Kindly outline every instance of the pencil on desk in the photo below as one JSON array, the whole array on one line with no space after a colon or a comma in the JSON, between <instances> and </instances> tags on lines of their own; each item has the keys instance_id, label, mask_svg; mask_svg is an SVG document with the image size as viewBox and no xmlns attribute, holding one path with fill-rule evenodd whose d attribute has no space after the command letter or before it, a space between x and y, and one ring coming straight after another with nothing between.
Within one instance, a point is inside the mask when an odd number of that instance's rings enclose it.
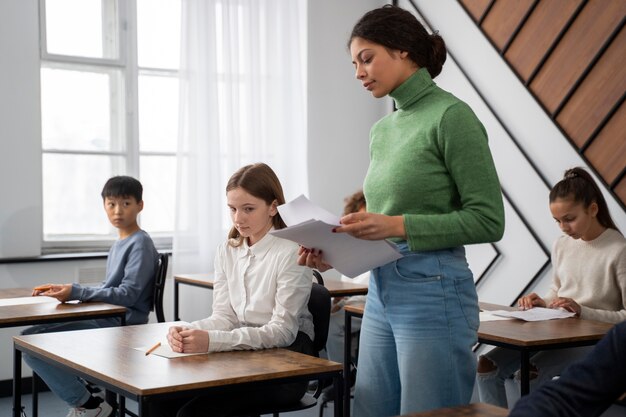
<instances>
[{"instance_id":1,"label":"pencil on desk","mask_svg":"<svg viewBox=\"0 0 626 417\"><path fill-rule=\"evenodd\" d=\"M159 342L157 343L145 352L145 354L146 356L153 352L155 350L160 346L161 346L161 342Z\"/></svg>"}]
</instances>

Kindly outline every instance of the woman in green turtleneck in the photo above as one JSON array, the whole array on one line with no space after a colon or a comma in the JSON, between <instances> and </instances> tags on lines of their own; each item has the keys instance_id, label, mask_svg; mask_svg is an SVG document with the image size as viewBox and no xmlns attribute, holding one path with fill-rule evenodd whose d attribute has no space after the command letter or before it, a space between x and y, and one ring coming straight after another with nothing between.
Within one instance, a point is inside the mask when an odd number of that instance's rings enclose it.
<instances>
[{"instance_id":1,"label":"woman in green turtleneck","mask_svg":"<svg viewBox=\"0 0 626 417\"><path fill-rule=\"evenodd\" d=\"M394 99L397 110L374 124L370 136L370 164L364 184L368 213L350 214L342 218L343 226L335 229L363 239L392 239L404 257L373 270L361 332L359 359L354 402L354 417L382 417L469 403L477 369L472 347L477 342L478 306L473 277L467 265L463 244L499 241L504 231L504 212L499 182L488 145L485 129L467 104L437 86L431 79L439 74L446 57L444 40L437 34L430 35L411 13L398 7L388 5L366 13L355 26L350 37L349 47L357 78L375 98L389 96ZM317 250L302 250L299 262L323 270L329 268Z\"/></svg>"}]
</instances>

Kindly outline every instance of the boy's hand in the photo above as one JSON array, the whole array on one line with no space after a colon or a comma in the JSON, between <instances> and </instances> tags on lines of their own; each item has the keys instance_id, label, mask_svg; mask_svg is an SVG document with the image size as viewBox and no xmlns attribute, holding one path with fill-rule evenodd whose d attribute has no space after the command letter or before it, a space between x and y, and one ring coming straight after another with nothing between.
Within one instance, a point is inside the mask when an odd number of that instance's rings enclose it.
<instances>
[{"instance_id":1,"label":"boy's hand","mask_svg":"<svg viewBox=\"0 0 626 417\"><path fill-rule=\"evenodd\" d=\"M559 297L550 302L549 308L562 308L568 311L574 312L578 318L581 313L581 306L571 298Z\"/></svg>"},{"instance_id":2,"label":"boy's hand","mask_svg":"<svg viewBox=\"0 0 626 417\"><path fill-rule=\"evenodd\" d=\"M518 300L518 307L522 310L527 310L533 307L537 306L542 307L546 307L545 301L535 293L530 294L522 297Z\"/></svg>"},{"instance_id":3,"label":"boy's hand","mask_svg":"<svg viewBox=\"0 0 626 417\"><path fill-rule=\"evenodd\" d=\"M62 302L68 301L69 300L72 288L72 284L51 284L48 286L44 286L36 287L33 291L32 295L37 296L39 295L52 297L57 299ZM46 290L40 291L45 287L50 287Z\"/></svg>"}]
</instances>

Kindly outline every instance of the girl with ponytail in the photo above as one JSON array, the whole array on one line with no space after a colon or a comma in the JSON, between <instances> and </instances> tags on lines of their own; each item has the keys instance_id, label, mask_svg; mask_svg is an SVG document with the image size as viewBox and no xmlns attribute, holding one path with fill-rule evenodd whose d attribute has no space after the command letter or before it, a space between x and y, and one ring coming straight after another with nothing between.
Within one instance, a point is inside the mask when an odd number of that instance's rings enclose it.
<instances>
[{"instance_id":1,"label":"girl with ponytail","mask_svg":"<svg viewBox=\"0 0 626 417\"><path fill-rule=\"evenodd\" d=\"M553 282L549 291L543 298L533 292L518 299L520 310L535 307L561 308L576 313L576 317L618 324L626 319L626 241L613 222L606 202L598 186L589 173L582 168L577 167L566 170L563 178L549 192L549 207L553 217L563 233L555 242L552 249ZM480 401L505 407L509 404L503 382L515 372L519 364L519 353L501 348L496 348L479 358L477 383ZM531 389L561 373L566 366L586 355L593 347L583 347L539 352L532 357L531 379Z\"/></svg>"}]
</instances>

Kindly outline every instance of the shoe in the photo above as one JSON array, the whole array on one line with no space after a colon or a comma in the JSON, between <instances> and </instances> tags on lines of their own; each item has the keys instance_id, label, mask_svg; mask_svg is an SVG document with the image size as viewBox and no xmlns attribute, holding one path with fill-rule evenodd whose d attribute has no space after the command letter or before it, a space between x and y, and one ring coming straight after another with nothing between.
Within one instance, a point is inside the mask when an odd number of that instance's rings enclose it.
<instances>
[{"instance_id":1,"label":"shoe","mask_svg":"<svg viewBox=\"0 0 626 417\"><path fill-rule=\"evenodd\" d=\"M72 408L68 413L67 417L108 417L112 416L113 412L113 408L104 400L99 406L94 409L87 409L82 407Z\"/></svg>"},{"instance_id":2,"label":"shoe","mask_svg":"<svg viewBox=\"0 0 626 417\"><path fill-rule=\"evenodd\" d=\"M94 385L90 383L86 383L86 387L89 392L95 397L100 399L104 401L106 399L105 396L105 391L96 385Z\"/></svg>"}]
</instances>

